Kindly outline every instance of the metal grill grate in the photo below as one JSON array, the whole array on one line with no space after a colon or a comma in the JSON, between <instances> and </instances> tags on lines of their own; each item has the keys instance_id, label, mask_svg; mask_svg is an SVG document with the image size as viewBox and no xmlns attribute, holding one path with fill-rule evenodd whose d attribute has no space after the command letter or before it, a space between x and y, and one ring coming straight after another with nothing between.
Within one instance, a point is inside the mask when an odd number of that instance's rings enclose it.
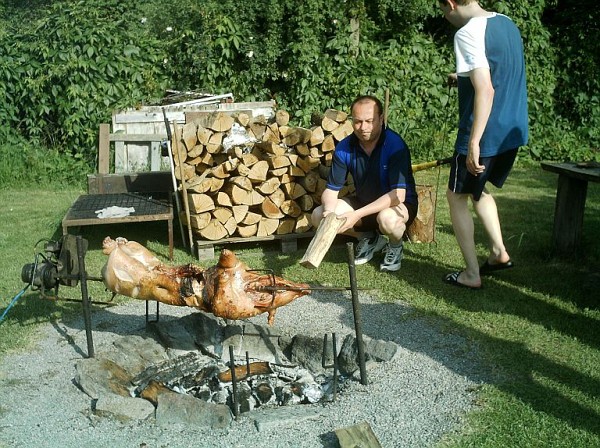
<instances>
[{"instance_id":1,"label":"metal grill grate","mask_svg":"<svg viewBox=\"0 0 600 448\"><path fill-rule=\"evenodd\" d=\"M96 211L112 206L123 207L133 207L135 211L129 216L138 216L169 213L170 208L168 204L155 199L128 193L122 194L101 194L83 195L78 198L72 206L69 212L69 219L83 219L96 218Z\"/></svg>"}]
</instances>

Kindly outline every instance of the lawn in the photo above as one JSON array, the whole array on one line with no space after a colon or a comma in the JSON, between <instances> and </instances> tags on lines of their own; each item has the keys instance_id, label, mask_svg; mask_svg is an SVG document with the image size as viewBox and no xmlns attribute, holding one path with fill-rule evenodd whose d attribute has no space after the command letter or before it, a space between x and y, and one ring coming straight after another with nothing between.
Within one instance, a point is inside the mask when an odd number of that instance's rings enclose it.
<instances>
[{"instance_id":1,"label":"lawn","mask_svg":"<svg viewBox=\"0 0 600 448\"><path fill-rule=\"evenodd\" d=\"M464 335L477 348L490 380L479 390L477 410L469 415L468 423L461 433L442 441L443 446L521 447L526 446L579 447L600 446L600 249L600 184L589 185L581 251L577 256L566 259L553 256L551 248L552 225L557 177L536 165L516 167L503 190L493 190L501 216L505 241L516 267L484 280L484 289L477 291L455 288L440 281L444 274L462 266L462 258L453 236L444 194L447 168L437 169L417 173L417 182L435 185L442 192L437 202L436 243L406 245L402 269L397 273L380 273L374 263L356 267L359 287L372 288L381 301L401 300L412 305L416 312L437 322L444 332ZM33 262L35 254L43 251L43 239L59 239L61 234L60 220L81 190L57 187L48 189L16 189L0 191L3 210L0 226L0 315L26 285L21 279L22 266ZM317 270L307 270L298 264L308 241L301 241L298 252L291 254L279 254L276 244L245 245L234 248L252 268L273 268L276 273L293 280L332 285L346 285L348 275L343 244L331 251ZM7 313L0 325L0 356L12 350L26 350L36 336L36 325L81 312L80 303L42 300L36 292L26 290ZM105 235L124 236L142 243L166 260L168 249L165 223L152 223L126 226L117 225L83 228L81 233L89 242L85 271L96 277L106 258L99 248ZM206 266L210 262L198 262L182 248L178 226L174 264L195 262ZM110 298L100 283L90 283L90 294L95 301ZM79 288L60 287L61 297L80 299ZM483 261L486 254L485 239L478 227L479 253Z\"/></svg>"}]
</instances>

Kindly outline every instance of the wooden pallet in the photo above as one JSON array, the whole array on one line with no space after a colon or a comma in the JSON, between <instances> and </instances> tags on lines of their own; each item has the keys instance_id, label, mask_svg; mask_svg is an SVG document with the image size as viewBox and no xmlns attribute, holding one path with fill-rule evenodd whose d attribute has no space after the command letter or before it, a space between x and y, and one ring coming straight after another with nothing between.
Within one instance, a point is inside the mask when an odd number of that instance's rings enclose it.
<instances>
[{"instance_id":1,"label":"wooden pallet","mask_svg":"<svg viewBox=\"0 0 600 448\"><path fill-rule=\"evenodd\" d=\"M298 239L307 238L312 238L315 233L313 232L306 232L298 234L272 235L261 237L248 237L250 238L235 237L212 241L206 240L196 240L197 255L199 260L207 260L215 258L215 246L222 246L240 243L248 243L272 241L280 241L282 253L289 253L297 251L297 245Z\"/></svg>"}]
</instances>

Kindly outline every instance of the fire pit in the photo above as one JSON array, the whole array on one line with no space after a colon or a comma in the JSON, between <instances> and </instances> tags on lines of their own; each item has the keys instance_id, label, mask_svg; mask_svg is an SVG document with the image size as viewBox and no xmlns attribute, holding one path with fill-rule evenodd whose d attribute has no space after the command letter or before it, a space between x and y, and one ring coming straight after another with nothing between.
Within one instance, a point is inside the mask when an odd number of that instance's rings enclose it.
<instances>
[{"instance_id":1,"label":"fire pit","mask_svg":"<svg viewBox=\"0 0 600 448\"><path fill-rule=\"evenodd\" d=\"M76 384L93 399L92 408L100 415L116 415L122 418L154 418L172 422L193 414L198 421L194 423L217 428L228 426L236 416L259 408L321 403L334 400L338 392L343 393L344 385L358 369L356 341L352 334L345 335L339 350L334 350L332 334L322 338L300 335L283 337L276 329L247 322L229 322L199 311L171 322L158 322L148 325L148 336L125 336L114 343L111 349L92 358L79 360L77 364ZM396 354L397 346L391 342L366 340L366 358L377 362L389 360Z\"/></svg>"}]
</instances>

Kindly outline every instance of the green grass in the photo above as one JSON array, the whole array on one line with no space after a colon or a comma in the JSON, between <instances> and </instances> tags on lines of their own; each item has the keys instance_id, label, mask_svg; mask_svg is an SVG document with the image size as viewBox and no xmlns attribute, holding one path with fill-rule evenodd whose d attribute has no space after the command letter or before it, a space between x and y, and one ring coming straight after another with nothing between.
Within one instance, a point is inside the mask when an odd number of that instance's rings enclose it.
<instances>
[{"instance_id":1,"label":"green grass","mask_svg":"<svg viewBox=\"0 0 600 448\"><path fill-rule=\"evenodd\" d=\"M438 181L438 170L417 173L417 182L438 185L436 242L429 244L406 244L402 270L393 274L380 273L374 264L356 267L359 287L372 288L381 301L403 301L411 304L415 312L438 324L441 331L464 336L477 350L489 379L479 391L476 411L470 414L462 431L442 441L441 446L522 447L526 446L579 447L600 446L600 239L600 184L590 184L584 221L582 252L577 257L566 259L551 256L551 239L557 176L543 171L537 166L517 166L503 190L493 190L499 207L506 244L517 268L484 279L484 290L474 291L455 288L441 283L442 275L462 266L462 259L453 235L444 194L447 170L443 168ZM0 190L0 201L4 205L0 227L0 311L25 286L20 278L22 265L33 261L35 243L42 238L56 239L60 237L60 220L80 190L55 188L51 190ZM241 245L234 249L253 268L273 268L277 274L291 279L336 286L348 285L345 245L338 243L317 270L306 270L297 264L308 242L301 239L298 253L278 254L277 244ZM37 325L82 312L79 303L43 301L35 292L26 291L0 324L0 356L12 350L25 350L35 337ZM166 223L127 226L100 226L83 228L81 233L89 242L86 264L88 275L98 275L105 258L99 249L104 236L125 236L140 242L166 260L167 250ZM182 249L177 225L175 264L194 262L207 266L210 262L198 262ZM98 283L90 283L90 294L94 300L106 300L109 296ZM80 298L79 288L60 287L61 297ZM479 254L483 260L487 252L484 237L478 227Z\"/></svg>"}]
</instances>

